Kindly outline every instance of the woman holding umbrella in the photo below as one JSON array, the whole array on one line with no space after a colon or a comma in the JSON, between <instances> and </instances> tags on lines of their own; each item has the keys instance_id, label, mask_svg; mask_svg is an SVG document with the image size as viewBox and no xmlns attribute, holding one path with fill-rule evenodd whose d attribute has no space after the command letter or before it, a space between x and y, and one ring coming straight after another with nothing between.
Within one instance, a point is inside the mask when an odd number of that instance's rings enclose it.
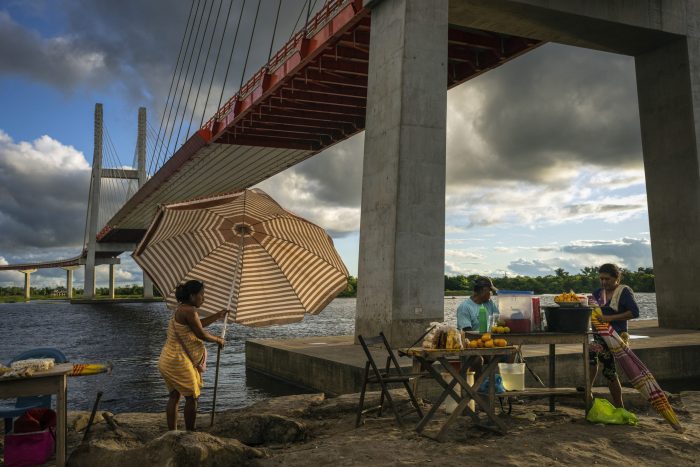
<instances>
[{"instance_id":1,"label":"woman holding umbrella","mask_svg":"<svg viewBox=\"0 0 700 467\"><path fill-rule=\"evenodd\" d=\"M224 346L224 340L207 332L203 328L226 316L226 309L200 320L197 310L204 302L204 284L196 280L191 280L177 286L175 293L178 305L168 325L167 338L159 359L159 369L164 379L170 395L167 405L166 413L169 430L175 430L177 426L178 409L180 397L185 396L184 418L186 430L194 430L198 400L202 386L202 374L205 370L207 354L204 342L215 342L220 346Z\"/></svg>"},{"instance_id":2,"label":"woman holding umbrella","mask_svg":"<svg viewBox=\"0 0 700 467\"><path fill-rule=\"evenodd\" d=\"M616 265L608 263L603 265L598 269L601 287L593 293L595 301L600 305L602 312L598 319L604 323L609 323L616 332L627 342L627 321L639 317L639 309L630 286L621 285L621 271ZM598 362L604 367L602 372L607 381L615 407L623 407L622 389L615 366L615 358L612 351L605 341L598 333L594 333L593 342L590 347L589 356L591 367L591 381L595 380L598 369Z\"/></svg>"}]
</instances>

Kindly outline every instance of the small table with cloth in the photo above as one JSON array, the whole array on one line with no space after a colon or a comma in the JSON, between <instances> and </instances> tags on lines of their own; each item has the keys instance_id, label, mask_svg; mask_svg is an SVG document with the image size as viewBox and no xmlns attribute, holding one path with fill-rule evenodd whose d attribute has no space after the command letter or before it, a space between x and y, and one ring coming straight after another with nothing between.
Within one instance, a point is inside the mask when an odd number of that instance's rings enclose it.
<instances>
[{"instance_id":1,"label":"small table with cloth","mask_svg":"<svg viewBox=\"0 0 700 467\"><path fill-rule=\"evenodd\" d=\"M492 348L478 348L458 350L413 348L399 349L399 354L412 357L444 390L433 404L430 411L423 417L416 427L416 431L422 434L425 427L434 417L438 409L447 397L451 397L459 404L450 416L442 425L435 439L442 442L449 427L456 421L458 416L465 412L470 416L477 425L503 433L507 431L506 424L495 415L495 403L496 399L494 377L498 362L501 356L511 356L517 351L513 346ZM480 376L476 378L472 386L466 380L466 361L472 356L481 356L487 362ZM475 400L476 407L481 408L492 425L485 425L477 413L469 408L468 404L471 399ZM489 380L489 392L487 396L476 391L487 376ZM436 362L453 378L449 384L440 371L432 365ZM460 360L460 371L456 370L449 361Z\"/></svg>"},{"instance_id":2,"label":"small table with cloth","mask_svg":"<svg viewBox=\"0 0 700 467\"><path fill-rule=\"evenodd\" d=\"M68 363L54 365L50 370L39 371L27 377L16 377L0 378L0 399L53 394L57 394L56 405L57 410L56 445L56 466L61 467L65 466L66 454L67 390L67 376L73 369L73 364Z\"/></svg>"}]
</instances>

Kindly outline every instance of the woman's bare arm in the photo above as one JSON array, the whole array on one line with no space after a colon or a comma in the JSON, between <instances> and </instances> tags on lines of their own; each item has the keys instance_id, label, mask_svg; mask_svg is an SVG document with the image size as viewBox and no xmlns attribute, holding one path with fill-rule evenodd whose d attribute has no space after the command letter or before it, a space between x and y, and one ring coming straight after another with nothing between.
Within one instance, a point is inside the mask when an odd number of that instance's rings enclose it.
<instances>
[{"instance_id":1,"label":"woman's bare arm","mask_svg":"<svg viewBox=\"0 0 700 467\"><path fill-rule=\"evenodd\" d=\"M219 345L223 345L223 340L219 337L212 335L204 330L198 314L194 308L188 307L181 310L189 327L195 335L198 338L205 341L218 343Z\"/></svg>"},{"instance_id":2,"label":"woman's bare arm","mask_svg":"<svg viewBox=\"0 0 700 467\"><path fill-rule=\"evenodd\" d=\"M208 316L204 318L200 318L200 320L202 327L206 327L222 318L226 314L227 310L222 310L212 315Z\"/></svg>"}]
</instances>

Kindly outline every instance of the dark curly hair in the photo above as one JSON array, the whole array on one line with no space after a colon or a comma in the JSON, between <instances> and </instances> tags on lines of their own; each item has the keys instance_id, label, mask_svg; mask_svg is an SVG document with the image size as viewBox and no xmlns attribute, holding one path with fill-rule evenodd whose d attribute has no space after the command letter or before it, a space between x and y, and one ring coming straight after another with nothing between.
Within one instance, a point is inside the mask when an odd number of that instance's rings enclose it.
<instances>
[{"instance_id":1,"label":"dark curly hair","mask_svg":"<svg viewBox=\"0 0 700 467\"><path fill-rule=\"evenodd\" d=\"M204 283L200 281L196 280L189 280L188 282L182 283L177 286L175 290L175 294L176 300L180 303L190 303L191 296L199 293L204 287Z\"/></svg>"},{"instance_id":2,"label":"dark curly hair","mask_svg":"<svg viewBox=\"0 0 700 467\"><path fill-rule=\"evenodd\" d=\"M599 266L598 272L601 273L607 274L616 279L620 279L622 275L620 268L616 265L611 263L607 263Z\"/></svg>"}]
</instances>

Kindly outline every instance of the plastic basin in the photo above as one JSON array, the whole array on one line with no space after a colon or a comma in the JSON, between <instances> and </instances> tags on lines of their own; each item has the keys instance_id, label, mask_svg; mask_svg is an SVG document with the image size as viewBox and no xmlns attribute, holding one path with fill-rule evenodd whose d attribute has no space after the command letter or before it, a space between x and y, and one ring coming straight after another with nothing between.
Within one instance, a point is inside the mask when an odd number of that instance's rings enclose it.
<instances>
[{"instance_id":1,"label":"plastic basin","mask_svg":"<svg viewBox=\"0 0 700 467\"><path fill-rule=\"evenodd\" d=\"M545 313L547 324L547 331L552 332L587 332L590 327L590 319L592 308L582 306L570 307L564 307L558 306L556 307L546 307Z\"/></svg>"}]
</instances>

